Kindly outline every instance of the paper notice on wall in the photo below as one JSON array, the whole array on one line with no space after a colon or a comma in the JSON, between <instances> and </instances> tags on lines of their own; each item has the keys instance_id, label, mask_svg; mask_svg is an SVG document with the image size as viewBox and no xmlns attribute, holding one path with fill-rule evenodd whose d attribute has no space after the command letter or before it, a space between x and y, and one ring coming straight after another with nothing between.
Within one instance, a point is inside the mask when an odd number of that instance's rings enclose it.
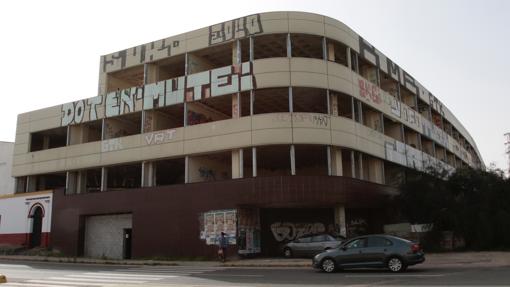
<instances>
[{"instance_id":1,"label":"paper notice on wall","mask_svg":"<svg viewBox=\"0 0 510 287\"><path fill-rule=\"evenodd\" d=\"M237 230L237 217L236 210L219 210L206 212L201 214L200 218L201 226L200 235L200 239L205 240L207 245L214 245L218 244L218 240L222 232L226 234L229 244L234 245L236 244Z\"/></svg>"}]
</instances>

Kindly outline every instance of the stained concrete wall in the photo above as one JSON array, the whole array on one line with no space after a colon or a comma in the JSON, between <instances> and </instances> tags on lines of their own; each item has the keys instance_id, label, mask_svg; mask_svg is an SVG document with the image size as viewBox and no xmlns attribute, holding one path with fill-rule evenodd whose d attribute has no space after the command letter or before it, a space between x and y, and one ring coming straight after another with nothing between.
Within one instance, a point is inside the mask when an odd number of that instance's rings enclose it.
<instances>
[{"instance_id":1,"label":"stained concrete wall","mask_svg":"<svg viewBox=\"0 0 510 287\"><path fill-rule=\"evenodd\" d=\"M132 228L132 214L121 214L119 215L91 216L86 218L85 229L85 238L84 253L86 257L97 258L101 258L103 257L117 259L122 259L123 255L123 229Z\"/></svg>"}]
</instances>

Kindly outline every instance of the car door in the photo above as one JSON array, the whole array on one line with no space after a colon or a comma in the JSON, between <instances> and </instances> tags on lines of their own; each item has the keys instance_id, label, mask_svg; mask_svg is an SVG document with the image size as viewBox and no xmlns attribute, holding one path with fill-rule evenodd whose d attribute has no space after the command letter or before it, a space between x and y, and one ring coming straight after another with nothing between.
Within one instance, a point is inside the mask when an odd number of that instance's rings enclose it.
<instances>
[{"instance_id":1,"label":"car door","mask_svg":"<svg viewBox=\"0 0 510 287\"><path fill-rule=\"evenodd\" d=\"M296 239L294 244L293 251L295 256L308 256L309 251L311 242L311 237L303 237L298 239Z\"/></svg>"},{"instance_id":2,"label":"car door","mask_svg":"<svg viewBox=\"0 0 510 287\"><path fill-rule=\"evenodd\" d=\"M343 245L340 249L340 253L336 258L338 262L342 265L347 266L355 266L360 264L364 262L364 255L363 251L366 247L367 237L361 238L356 238L350 241Z\"/></svg>"},{"instance_id":3,"label":"car door","mask_svg":"<svg viewBox=\"0 0 510 287\"><path fill-rule=\"evenodd\" d=\"M392 243L391 241L381 236L372 236L368 237L367 246L364 251L365 257L365 262L370 265L379 266L384 264L385 257L388 251L391 247Z\"/></svg>"},{"instance_id":4,"label":"car door","mask_svg":"<svg viewBox=\"0 0 510 287\"><path fill-rule=\"evenodd\" d=\"M327 240L326 235L317 235L312 237L312 241L310 245L308 250L308 254L309 256L313 256L325 250L326 246L325 245Z\"/></svg>"}]
</instances>

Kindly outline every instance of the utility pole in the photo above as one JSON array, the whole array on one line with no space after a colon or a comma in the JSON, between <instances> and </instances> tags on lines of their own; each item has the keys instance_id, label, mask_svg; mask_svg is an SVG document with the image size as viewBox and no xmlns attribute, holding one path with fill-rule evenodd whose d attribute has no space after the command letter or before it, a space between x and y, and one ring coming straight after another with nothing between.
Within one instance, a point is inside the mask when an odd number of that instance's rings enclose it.
<instances>
[{"instance_id":1,"label":"utility pole","mask_svg":"<svg viewBox=\"0 0 510 287\"><path fill-rule=\"evenodd\" d=\"M506 139L505 142L505 148L506 146L505 152L507 155L508 163L507 176L510 176L510 132L506 133L504 135Z\"/></svg>"}]
</instances>

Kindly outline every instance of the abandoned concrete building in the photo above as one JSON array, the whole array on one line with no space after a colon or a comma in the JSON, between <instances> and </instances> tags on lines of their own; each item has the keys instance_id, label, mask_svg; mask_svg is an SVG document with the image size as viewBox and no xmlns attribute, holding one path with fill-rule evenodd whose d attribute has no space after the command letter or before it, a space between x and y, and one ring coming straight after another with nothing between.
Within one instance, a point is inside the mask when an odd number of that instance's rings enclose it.
<instances>
[{"instance_id":1,"label":"abandoned concrete building","mask_svg":"<svg viewBox=\"0 0 510 287\"><path fill-rule=\"evenodd\" d=\"M259 253L275 255L279 243L311 232L335 232L342 235L381 231L384 224L391 223L391 213L386 204L388 197L397 192L396 187L411 174L433 167L449 170L464 166L483 167L483 162L473 139L448 108L408 73L341 22L325 16L299 12L271 12L247 16L175 36L130 48L101 57L98 96L18 115L12 172L16 179L15 193L54 190L50 246L72 256L123 258L146 258L154 256L213 256L216 250L212 245L220 232L226 232L233 249L240 254Z\"/></svg>"}]
</instances>

